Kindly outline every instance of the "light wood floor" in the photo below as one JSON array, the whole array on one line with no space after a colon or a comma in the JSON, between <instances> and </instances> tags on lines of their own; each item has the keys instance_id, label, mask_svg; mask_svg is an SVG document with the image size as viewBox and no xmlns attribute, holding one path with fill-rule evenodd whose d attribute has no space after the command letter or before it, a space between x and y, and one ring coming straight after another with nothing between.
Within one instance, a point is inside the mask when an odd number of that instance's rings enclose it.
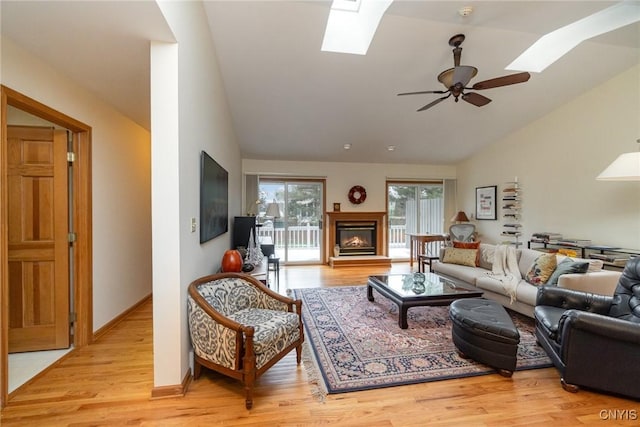
<instances>
[{"instance_id":1,"label":"light wood floor","mask_svg":"<svg viewBox=\"0 0 640 427\"><path fill-rule=\"evenodd\" d=\"M410 426L443 425L460 426L531 425L637 425L640 414L640 402L605 395L583 390L575 395L562 390L557 372L553 368L516 372L511 379L493 375L327 396L323 403L312 397L304 367L296 365L294 351L258 380L252 411L245 410L243 390L239 383L206 370L199 380L192 383L186 397L157 400L149 400L153 384L152 347L152 307L150 302L142 306L93 344L74 352L48 371L12 394L8 405L2 413L0 425L79 426L111 426L130 425L159 426L198 426L203 425L284 426L328 425L351 426ZM281 268L280 288L282 293L291 288L364 284L368 274L385 272L364 268L292 267ZM393 264L393 272L408 271L408 264Z\"/></svg>"}]
</instances>

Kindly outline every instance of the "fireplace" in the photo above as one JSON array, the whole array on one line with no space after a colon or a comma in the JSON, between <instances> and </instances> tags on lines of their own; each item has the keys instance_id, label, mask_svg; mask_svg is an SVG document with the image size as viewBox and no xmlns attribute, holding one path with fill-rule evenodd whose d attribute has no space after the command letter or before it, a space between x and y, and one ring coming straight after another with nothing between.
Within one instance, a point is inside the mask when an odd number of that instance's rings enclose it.
<instances>
[{"instance_id":1,"label":"fireplace","mask_svg":"<svg viewBox=\"0 0 640 427\"><path fill-rule=\"evenodd\" d=\"M364 266L391 267L391 258L385 255L386 249L385 229L386 219L386 212L355 212L335 211L326 213L326 226L325 242L327 250L326 255L326 261L332 268L354 266ZM335 254L337 245L339 252Z\"/></svg>"},{"instance_id":2,"label":"fireplace","mask_svg":"<svg viewBox=\"0 0 640 427\"><path fill-rule=\"evenodd\" d=\"M376 255L377 251L376 244L376 229L377 225L376 221L336 221L335 230L336 234L335 241L337 246L339 246L339 256L372 255Z\"/></svg>"}]
</instances>

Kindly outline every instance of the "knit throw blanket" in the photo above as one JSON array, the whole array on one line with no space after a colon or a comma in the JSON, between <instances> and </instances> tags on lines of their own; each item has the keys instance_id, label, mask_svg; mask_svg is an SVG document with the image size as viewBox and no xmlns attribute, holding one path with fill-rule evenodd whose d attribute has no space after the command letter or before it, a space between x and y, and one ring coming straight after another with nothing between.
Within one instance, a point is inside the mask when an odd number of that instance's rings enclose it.
<instances>
[{"instance_id":1,"label":"knit throw blanket","mask_svg":"<svg viewBox=\"0 0 640 427\"><path fill-rule=\"evenodd\" d=\"M510 245L496 245L495 250L493 264L491 273L487 273L493 278L501 282L506 292L510 297L512 303L516 300L516 289L519 282L522 278L520 271L519 271L515 247Z\"/></svg>"}]
</instances>

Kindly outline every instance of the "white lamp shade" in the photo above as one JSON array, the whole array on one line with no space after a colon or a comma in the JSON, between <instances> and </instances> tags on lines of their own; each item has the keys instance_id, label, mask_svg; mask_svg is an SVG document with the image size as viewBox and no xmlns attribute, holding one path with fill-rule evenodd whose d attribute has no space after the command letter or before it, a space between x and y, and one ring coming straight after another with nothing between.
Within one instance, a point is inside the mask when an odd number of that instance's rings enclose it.
<instances>
[{"instance_id":1,"label":"white lamp shade","mask_svg":"<svg viewBox=\"0 0 640 427\"><path fill-rule=\"evenodd\" d=\"M274 202L268 204L267 209L265 215L267 217L280 218L282 215L280 211L278 203Z\"/></svg>"},{"instance_id":2,"label":"white lamp shade","mask_svg":"<svg viewBox=\"0 0 640 427\"><path fill-rule=\"evenodd\" d=\"M640 181L640 152L631 152L622 154L612 163L596 178L597 180L612 181Z\"/></svg>"}]
</instances>

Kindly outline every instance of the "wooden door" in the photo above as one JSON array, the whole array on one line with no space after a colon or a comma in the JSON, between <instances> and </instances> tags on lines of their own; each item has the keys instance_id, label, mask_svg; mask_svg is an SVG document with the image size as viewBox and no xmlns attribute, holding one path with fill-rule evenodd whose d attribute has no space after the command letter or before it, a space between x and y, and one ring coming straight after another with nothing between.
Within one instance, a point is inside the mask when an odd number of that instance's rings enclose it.
<instances>
[{"instance_id":1,"label":"wooden door","mask_svg":"<svg viewBox=\"0 0 640 427\"><path fill-rule=\"evenodd\" d=\"M45 127L8 126L8 217L9 335L9 352L17 352L69 348L69 255L68 232L68 185L67 140L66 131Z\"/></svg>"}]
</instances>

